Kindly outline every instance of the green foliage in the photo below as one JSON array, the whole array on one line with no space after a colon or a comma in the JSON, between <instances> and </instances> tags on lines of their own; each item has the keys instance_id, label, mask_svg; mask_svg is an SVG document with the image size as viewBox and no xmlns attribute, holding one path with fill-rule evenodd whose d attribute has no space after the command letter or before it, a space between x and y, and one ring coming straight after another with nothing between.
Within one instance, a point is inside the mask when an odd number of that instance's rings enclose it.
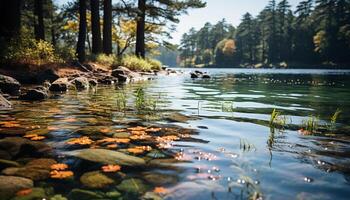
<instances>
[{"instance_id":1,"label":"green foliage","mask_svg":"<svg viewBox=\"0 0 350 200\"><path fill-rule=\"evenodd\" d=\"M125 112L127 107L127 96L125 92L123 91L117 93L116 104L116 109L119 111Z\"/></svg>"},{"instance_id":2,"label":"green foliage","mask_svg":"<svg viewBox=\"0 0 350 200\"><path fill-rule=\"evenodd\" d=\"M335 112L331 117L330 120L330 124L328 125L328 129L332 131L333 131L337 128L336 127L337 120L342 111L338 108Z\"/></svg>"},{"instance_id":3,"label":"green foliage","mask_svg":"<svg viewBox=\"0 0 350 200\"><path fill-rule=\"evenodd\" d=\"M23 33L22 37L13 40L9 43L5 52L4 59L6 62L13 63L19 63L39 65L51 63L63 62L63 60L56 54L53 45L48 42L42 40L36 41L38 40L33 39L27 34Z\"/></svg>"},{"instance_id":4,"label":"green foliage","mask_svg":"<svg viewBox=\"0 0 350 200\"><path fill-rule=\"evenodd\" d=\"M315 116L309 116L309 118L305 120L303 120L302 125L303 129L311 133L316 133L319 128L319 118Z\"/></svg>"},{"instance_id":5,"label":"green foliage","mask_svg":"<svg viewBox=\"0 0 350 200\"><path fill-rule=\"evenodd\" d=\"M120 64L121 65L130 69L130 70L137 71L145 71L156 70L160 70L162 65L159 61L152 59L143 59L133 55L129 55L124 57L123 57Z\"/></svg>"},{"instance_id":6,"label":"green foliage","mask_svg":"<svg viewBox=\"0 0 350 200\"><path fill-rule=\"evenodd\" d=\"M138 112L138 113L147 114L155 114L157 109L157 106L159 99L157 99L151 96L147 96L145 93L143 88L141 87L137 89L135 93L135 106Z\"/></svg>"},{"instance_id":7,"label":"green foliage","mask_svg":"<svg viewBox=\"0 0 350 200\"><path fill-rule=\"evenodd\" d=\"M248 140L244 139L240 139L240 149L244 151L249 151L253 150L256 151L256 149L255 145L249 142Z\"/></svg>"},{"instance_id":8,"label":"green foliage","mask_svg":"<svg viewBox=\"0 0 350 200\"><path fill-rule=\"evenodd\" d=\"M94 61L100 64L105 66L110 67L116 63L118 63L118 58L113 54L109 55L103 54L99 54L94 56L93 57L93 61Z\"/></svg>"}]
</instances>

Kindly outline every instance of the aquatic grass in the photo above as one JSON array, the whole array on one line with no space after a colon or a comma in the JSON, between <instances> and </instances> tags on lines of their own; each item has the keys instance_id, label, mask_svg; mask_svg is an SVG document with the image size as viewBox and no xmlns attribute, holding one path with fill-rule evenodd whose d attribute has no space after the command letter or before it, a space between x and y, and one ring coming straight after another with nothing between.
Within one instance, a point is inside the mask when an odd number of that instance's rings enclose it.
<instances>
[{"instance_id":1,"label":"aquatic grass","mask_svg":"<svg viewBox=\"0 0 350 200\"><path fill-rule=\"evenodd\" d=\"M273 109L272 114L271 112L269 124L270 128L276 128L274 127L279 126L280 128L284 128L287 124L287 118L286 116L282 116L280 112L275 109Z\"/></svg>"},{"instance_id":2,"label":"aquatic grass","mask_svg":"<svg viewBox=\"0 0 350 200\"><path fill-rule=\"evenodd\" d=\"M312 133L316 133L319 128L319 118L318 116L314 116L312 115L308 117L308 119L302 121L302 126L305 131L307 131L312 134Z\"/></svg>"},{"instance_id":3,"label":"aquatic grass","mask_svg":"<svg viewBox=\"0 0 350 200\"><path fill-rule=\"evenodd\" d=\"M249 151L253 150L256 151L256 146L255 148L254 144L250 143L247 139L242 139L241 137L240 142L240 149L244 151L245 153L245 151Z\"/></svg>"},{"instance_id":4,"label":"aquatic grass","mask_svg":"<svg viewBox=\"0 0 350 200\"><path fill-rule=\"evenodd\" d=\"M341 115L342 110L341 110L338 108L331 117L330 119L330 123L327 126L328 130L333 131L336 129L337 120L338 120L340 113Z\"/></svg>"},{"instance_id":5,"label":"aquatic grass","mask_svg":"<svg viewBox=\"0 0 350 200\"><path fill-rule=\"evenodd\" d=\"M158 105L161 101L160 100L161 97L160 94L158 98L148 95L148 97L145 93L143 88L141 87L137 89L135 95L135 107L139 114L144 114L155 115L157 112Z\"/></svg>"},{"instance_id":6,"label":"aquatic grass","mask_svg":"<svg viewBox=\"0 0 350 200\"><path fill-rule=\"evenodd\" d=\"M116 109L119 111L125 112L127 107L127 97L125 92L123 90L122 92L118 92L116 95Z\"/></svg>"},{"instance_id":7,"label":"aquatic grass","mask_svg":"<svg viewBox=\"0 0 350 200\"><path fill-rule=\"evenodd\" d=\"M221 107L222 112L234 112L234 102L222 102Z\"/></svg>"}]
</instances>

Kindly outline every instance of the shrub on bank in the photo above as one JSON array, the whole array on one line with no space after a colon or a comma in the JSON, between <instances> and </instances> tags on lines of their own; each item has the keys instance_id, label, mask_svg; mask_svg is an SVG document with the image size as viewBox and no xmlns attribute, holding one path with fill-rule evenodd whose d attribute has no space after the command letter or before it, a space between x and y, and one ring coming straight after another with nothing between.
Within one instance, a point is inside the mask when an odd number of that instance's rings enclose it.
<instances>
[{"instance_id":1,"label":"shrub on bank","mask_svg":"<svg viewBox=\"0 0 350 200\"><path fill-rule=\"evenodd\" d=\"M138 57L134 55L128 55L124 57L123 57L119 65L129 68L130 70L137 71L145 71L156 70L160 70L162 66L161 62L157 61L159 60L149 59L143 59Z\"/></svg>"},{"instance_id":2,"label":"shrub on bank","mask_svg":"<svg viewBox=\"0 0 350 200\"><path fill-rule=\"evenodd\" d=\"M30 38L23 37L12 41L8 44L5 51L3 57L4 61L8 63L22 63L27 64L40 65L52 63L59 63L64 61L55 53L55 50L52 44L48 42L41 40L38 41L34 39Z\"/></svg>"},{"instance_id":3,"label":"shrub on bank","mask_svg":"<svg viewBox=\"0 0 350 200\"><path fill-rule=\"evenodd\" d=\"M112 55L101 54L97 54L99 55L93 55L92 57L92 61L96 62L97 63L105 66L110 67L115 64L118 63L118 59L115 55L111 54Z\"/></svg>"}]
</instances>

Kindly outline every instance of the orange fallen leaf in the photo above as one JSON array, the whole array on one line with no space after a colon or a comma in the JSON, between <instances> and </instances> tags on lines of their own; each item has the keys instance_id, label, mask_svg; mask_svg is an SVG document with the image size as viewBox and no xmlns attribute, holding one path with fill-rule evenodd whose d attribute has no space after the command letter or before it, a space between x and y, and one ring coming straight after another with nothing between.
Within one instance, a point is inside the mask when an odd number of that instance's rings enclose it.
<instances>
[{"instance_id":1,"label":"orange fallen leaf","mask_svg":"<svg viewBox=\"0 0 350 200\"><path fill-rule=\"evenodd\" d=\"M111 149L115 149L119 146L116 144L111 144L106 146L108 147L107 148Z\"/></svg>"},{"instance_id":2,"label":"orange fallen leaf","mask_svg":"<svg viewBox=\"0 0 350 200\"><path fill-rule=\"evenodd\" d=\"M47 129L50 131L60 130L58 129L60 128L52 126L48 126Z\"/></svg>"},{"instance_id":3,"label":"orange fallen leaf","mask_svg":"<svg viewBox=\"0 0 350 200\"><path fill-rule=\"evenodd\" d=\"M162 128L155 128L154 127L146 129L146 132L158 132L162 130Z\"/></svg>"},{"instance_id":4,"label":"orange fallen leaf","mask_svg":"<svg viewBox=\"0 0 350 200\"><path fill-rule=\"evenodd\" d=\"M68 165L63 163L59 163L51 165L50 169L51 168L53 170L58 170L58 171L67 169L68 167Z\"/></svg>"},{"instance_id":5,"label":"orange fallen leaf","mask_svg":"<svg viewBox=\"0 0 350 200\"><path fill-rule=\"evenodd\" d=\"M35 134L27 134L22 137L26 138L30 138L37 137L39 135Z\"/></svg>"},{"instance_id":6,"label":"orange fallen leaf","mask_svg":"<svg viewBox=\"0 0 350 200\"><path fill-rule=\"evenodd\" d=\"M151 151L152 149L152 147L148 146L137 146L135 147L130 148L126 149L128 150L128 152L136 154L140 154L144 152L145 151Z\"/></svg>"},{"instance_id":7,"label":"orange fallen leaf","mask_svg":"<svg viewBox=\"0 0 350 200\"><path fill-rule=\"evenodd\" d=\"M19 190L16 194L16 196L25 196L30 194L31 192L32 194L32 189L30 188L26 189Z\"/></svg>"},{"instance_id":8,"label":"orange fallen leaf","mask_svg":"<svg viewBox=\"0 0 350 200\"><path fill-rule=\"evenodd\" d=\"M134 135L145 135L148 134L144 131L131 131L131 134Z\"/></svg>"},{"instance_id":9,"label":"orange fallen leaf","mask_svg":"<svg viewBox=\"0 0 350 200\"><path fill-rule=\"evenodd\" d=\"M130 136L130 139L135 140L144 140L152 138L152 136L148 135L134 135Z\"/></svg>"},{"instance_id":10,"label":"orange fallen leaf","mask_svg":"<svg viewBox=\"0 0 350 200\"><path fill-rule=\"evenodd\" d=\"M114 131L118 133L119 132L125 132L127 130L123 129L118 129Z\"/></svg>"},{"instance_id":11,"label":"orange fallen leaf","mask_svg":"<svg viewBox=\"0 0 350 200\"><path fill-rule=\"evenodd\" d=\"M167 189L166 189L163 187L154 187L156 188L152 191L155 193L160 194L164 194L168 192Z\"/></svg>"},{"instance_id":12,"label":"orange fallen leaf","mask_svg":"<svg viewBox=\"0 0 350 200\"><path fill-rule=\"evenodd\" d=\"M50 172L50 177L54 179L63 179L68 178L74 175L75 174L71 171L60 171L54 170Z\"/></svg>"},{"instance_id":13,"label":"orange fallen leaf","mask_svg":"<svg viewBox=\"0 0 350 200\"><path fill-rule=\"evenodd\" d=\"M3 122L0 122L1 126L5 128L9 128L20 127L20 124L16 121L7 121Z\"/></svg>"},{"instance_id":14,"label":"orange fallen leaf","mask_svg":"<svg viewBox=\"0 0 350 200\"><path fill-rule=\"evenodd\" d=\"M105 139L97 140L96 143L98 144L108 142L123 143L129 143L130 141L130 139L126 138L103 138Z\"/></svg>"},{"instance_id":15,"label":"orange fallen leaf","mask_svg":"<svg viewBox=\"0 0 350 200\"><path fill-rule=\"evenodd\" d=\"M71 144L71 145L75 144L84 145L89 145L93 143L94 141L89 138L90 137L85 136L84 137L72 139L71 140L67 142L67 144Z\"/></svg>"},{"instance_id":16,"label":"orange fallen leaf","mask_svg":"<svg viewBox=\"0 0 350 200\"><path fill-rule=\"evenodd\" d=\"M126 129L133 131L144 131L148 128L140 126L135 126L137 127L131 127Z\"/></svg>"},{"instance_id":17,"label":"orange fallen leaf","mask_svg":"<svg viewBox=\"0 0 350 200\"><path fill-rule=\"evenodd\" d=\"M107 166L102 166L101 168L103 172L116 172L121 170L121 166L117 165L105 165Z\"/></svg>"},{"instance_id":18,"label":"orange fallen leaf","mask_svg":"<svg viewBox=\"0 0 350 200\"><path fill-rule=\"evenodd\" d=\"M34 136L36 137L31 137L30 140L34 141L38 141L46 139L45 138L45 136Z\"/></svg>"},{"instance_id":19,"label":"orange fallen leaf","mask_svg":"<svg viewBox=\"0 0 350 200\"><path fill-rule=\"evenodd\" d=\"M110 130L112 129L104 128L99 131L103 133L108 133L112 131Z\"/></svg>"},{"instance_id":20,"label":"orange fallen leaf","mask_svg":"<svg viewBox=\"0 0 350 200\"><path fill-rule=\"evenodd\" d=\"M64 122L75 122L78 120L75 118L67 118L62 120Z\"/></svg>"}]
</instances>

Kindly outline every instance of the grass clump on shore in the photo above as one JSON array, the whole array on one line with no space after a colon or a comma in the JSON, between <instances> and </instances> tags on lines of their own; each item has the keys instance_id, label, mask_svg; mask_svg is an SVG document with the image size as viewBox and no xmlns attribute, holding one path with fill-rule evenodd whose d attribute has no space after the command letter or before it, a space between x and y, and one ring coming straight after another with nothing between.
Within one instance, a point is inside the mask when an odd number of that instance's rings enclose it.
<instances>
[{"instance_id":1,"label":"grass clump on shore","mask_svg":"<svg viewBox=\"0 0 350 200\"><path fill-rule=\"evenodd\" d=\"M122 58L120 63L118 64L121 66L123 66L129 68L130 70L137 71L145 71L156 70L160 70L162 66L161 62L158 61L153 59L146 59L140 58L136 56L132 55L129 55Z\"/></svg>"},{"instance_id":2,"label":"grass clump on shore","mask_svg":"<svg viewBox=\"0 0 350 200\"><path fill-rule=\"evenodd\" d=\"M115 64L118 63L118 59L115 55L111 54L112 55L101 54L97 54L99 55L94 55L92 56L92 60L97 63L105 66L110 67Z\"/></svg>"}]
</instances>

